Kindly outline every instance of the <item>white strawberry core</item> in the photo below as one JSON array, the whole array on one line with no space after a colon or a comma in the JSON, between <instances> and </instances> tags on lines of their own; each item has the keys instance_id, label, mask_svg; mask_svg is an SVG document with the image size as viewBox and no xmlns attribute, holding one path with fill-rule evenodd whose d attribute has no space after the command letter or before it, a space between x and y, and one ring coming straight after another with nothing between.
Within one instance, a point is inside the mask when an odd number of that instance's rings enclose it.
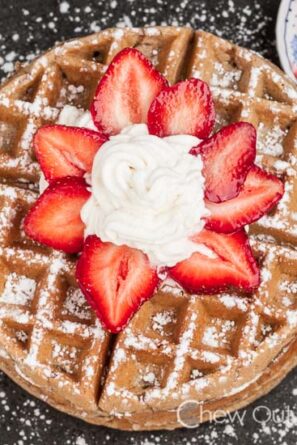
<instances>
[{"instance_id":1,"label":"white strawberry core","mask_svg":"<svg viewBox=\"0 0 297 445\"><path fill-rule=\"evenodd\" d=\"M94 131L98 131L94 124L90 111L85 111L74 106L70 105L65 105L60 112L57 124L61 125L78 127L82 128L86 128ZM43 193L48 186L49 185L44 176L42 172L40 176L39 186L39 190L40 194Z\"/></svg>"},{"instance_id":2,"label":"white strawberry core","mask_svg":"<svg viewBox=\"0 0 297 445\"><path fill-rule=\"evenodd\" d=\"M141 250L147 254L152 264L159 267L173 266L198 251L207 255L210 251L206 247L192 242L189 238L204 228L204 219L208 214L204 201L204 179L202 173L203 164L200 156L194 157L188 153L191 148L199 143L199 139L189 135L182 135L160 138L149 134L145 124L137 124L128 127L102 145L95 157L91 175L89 179L92 195L82 209L81 216L86 226L85 235L96 234L103 242L111 242L117 245L127 245Z\"/></svg>"}]
</instances>

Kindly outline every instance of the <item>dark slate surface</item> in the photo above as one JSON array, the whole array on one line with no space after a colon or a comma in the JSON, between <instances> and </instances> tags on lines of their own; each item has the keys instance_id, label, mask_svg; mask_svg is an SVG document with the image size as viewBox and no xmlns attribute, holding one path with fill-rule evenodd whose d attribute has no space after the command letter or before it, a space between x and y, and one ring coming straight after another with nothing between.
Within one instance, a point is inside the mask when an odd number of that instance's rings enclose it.
<instances>
[{"instance_id":1,"label":"dark slate surface","mask_svg":"<svg viewBox=\"0 0 297 445\"><path fill-rule=\"evenodd\" d=\"M89 33L106 27L154 24L189 25L214 32L245 46L256 50L277 63L274 28L279 1L275 0L191 0L131 0L127 1L113 0L64 1L50 0L0 0L0 75L3 76L10 71L15 60L28 60L40 51L47 49L57 41ZM181 430L174 432L140 433L125 433L88 425L83 422L62 414L48 407L43 403L31 397L13 383L4 375L0 373L0 445L56 444L91 445L95 444L148 445L162 445L166 444L181 445L201 444L206 445L233 445L239 442L243 445L257 444L262 445L292 445L296 443L297 429L297 373L293 371L279 387L244 411L239 412L240 417L233 419L227 418L217 423L209 423L194 430Z\"/></svg>"}]
</instances>

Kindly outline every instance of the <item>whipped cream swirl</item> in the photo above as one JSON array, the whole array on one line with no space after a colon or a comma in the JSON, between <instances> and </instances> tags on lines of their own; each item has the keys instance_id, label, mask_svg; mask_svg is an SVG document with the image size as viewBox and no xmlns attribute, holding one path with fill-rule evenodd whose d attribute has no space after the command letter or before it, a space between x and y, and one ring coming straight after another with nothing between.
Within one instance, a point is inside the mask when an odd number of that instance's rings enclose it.
<instances>
[{"instance_id":1,"label":"whipped cream swirl","mask_svg":"<svg viewBox=\"0 0 297 445\"><path fill-rule=\"evenodd\" d=\"M92 195L82 209L81 216L86 226L85 235L96 234L103 242L111 242L117 245L127 245L141 250L147 254L152 264L159 267L172 266L189 257L196 251L209 254L207 247L192 242L189 237L203 229L204 219L208 214L204 201L204 179L202 173L202 161L200 156L194 157L188 154L189 150L199 142L198 138L188 135L182 135L160 138L149 134L146 124L136 124L128 127L102 145L94 160L91 177L86 179L90 182Z\"/></svg>"},{"instance_id":2,"label":"whipped cream swirl","mask_svg":"<svg viewBox=\"0 0 297 445\"><path fill-rule=\"evenodd\" d=\"M83 128L86 128L91 130L98 131L98 130L93 121L90 111L83 110L71 105L65 105L60 113L59 118L57 123L61 125L72 126Z\"/></svg>"}]
</instances>

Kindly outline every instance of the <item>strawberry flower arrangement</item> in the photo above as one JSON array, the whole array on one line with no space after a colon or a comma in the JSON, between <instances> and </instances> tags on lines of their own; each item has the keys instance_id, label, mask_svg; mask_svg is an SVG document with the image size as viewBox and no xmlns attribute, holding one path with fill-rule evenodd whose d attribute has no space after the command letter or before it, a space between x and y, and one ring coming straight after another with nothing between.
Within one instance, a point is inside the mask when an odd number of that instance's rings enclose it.
<instances>
[{"instance_id":1,"label":"strawberry flower arrangement","mask_svg":"<svg viewBox=\"0 0 297 445\"><path fill-rule=\"evenodd\" d=\"M70 254L78 254L76 273L78 283L84 295L97 314L105 328L112 332L120 332L144 301L152 297L164 277L171 277L188 293L212 293L234 288L249 292L259 285L259 269L250 247L244 226L256 221L272 209L281 198L284 192L282 181L255 165L256 147L256 131L251 124L244 122L233 123L212 134L215 120L214 103L208 85L201 80L192 78L169 86L166 80L138 50L127 48L117 54L100 81L90 109L97 131L62 125L52 125L41 127L34 136L34 150L42 171L49 185L30 210L24 221L25 233L35 241ZM204 185L203 198L207 216L203 216L203 228L196 233L188 234L192 245L204 246L209 254L199 249L175 264L159 266L151 262L147 254L134 246L104 241L95 234L87 234L81 211L93 194L87 179L94 167L96 155L103 149L109 150L108 144L126 128L134 124L146 124L149 135L164 139L174 135L189 135L197 138L198 143L190 148L189 154L192 164L201 160Z\"/></svg>"}]
</instances>

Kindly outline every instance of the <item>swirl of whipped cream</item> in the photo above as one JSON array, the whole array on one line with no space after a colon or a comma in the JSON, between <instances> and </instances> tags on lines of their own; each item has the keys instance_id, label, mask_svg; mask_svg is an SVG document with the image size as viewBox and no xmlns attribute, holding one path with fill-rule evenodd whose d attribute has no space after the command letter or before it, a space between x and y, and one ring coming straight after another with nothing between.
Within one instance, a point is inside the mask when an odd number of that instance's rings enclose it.
<instances>
[{"instance_id":1,"label":"swirl of whipped cream","mask_svg":"<svg viewBox=\"0 0 297 445\"><path fill-rule=\"evenodd\" d=\"M91 130L98 131L97 127L94 124L90 111L86 111L70 105L65 105L60 113L59 118L57 123L61 125L72 126L83 128L86 128Z\"/></svg>"},{"instance_id":2,"label":"swirl of whipped cream","mask_svg":"<svg viewBox=\"0 0 297 445\"><path fill-rule=\"evenodd\" d=\"M202 159L188 154L189 150L199 142L198 138L188 135L182 135L160 138L149 134L145 124L137 124L128 127L102 145L95 157L90 180L92 195L82 209L81 216L86 226L85 235L95 234L103 241L120 245L124 244L141 250L147 254L152 264L160 267L174 265L197 251L207 254L208 248L191 242L189 237L202 230L204 223L203 218L209 214L204 203L204 179L202 173Z\"/></svg>"}]
</instances>

